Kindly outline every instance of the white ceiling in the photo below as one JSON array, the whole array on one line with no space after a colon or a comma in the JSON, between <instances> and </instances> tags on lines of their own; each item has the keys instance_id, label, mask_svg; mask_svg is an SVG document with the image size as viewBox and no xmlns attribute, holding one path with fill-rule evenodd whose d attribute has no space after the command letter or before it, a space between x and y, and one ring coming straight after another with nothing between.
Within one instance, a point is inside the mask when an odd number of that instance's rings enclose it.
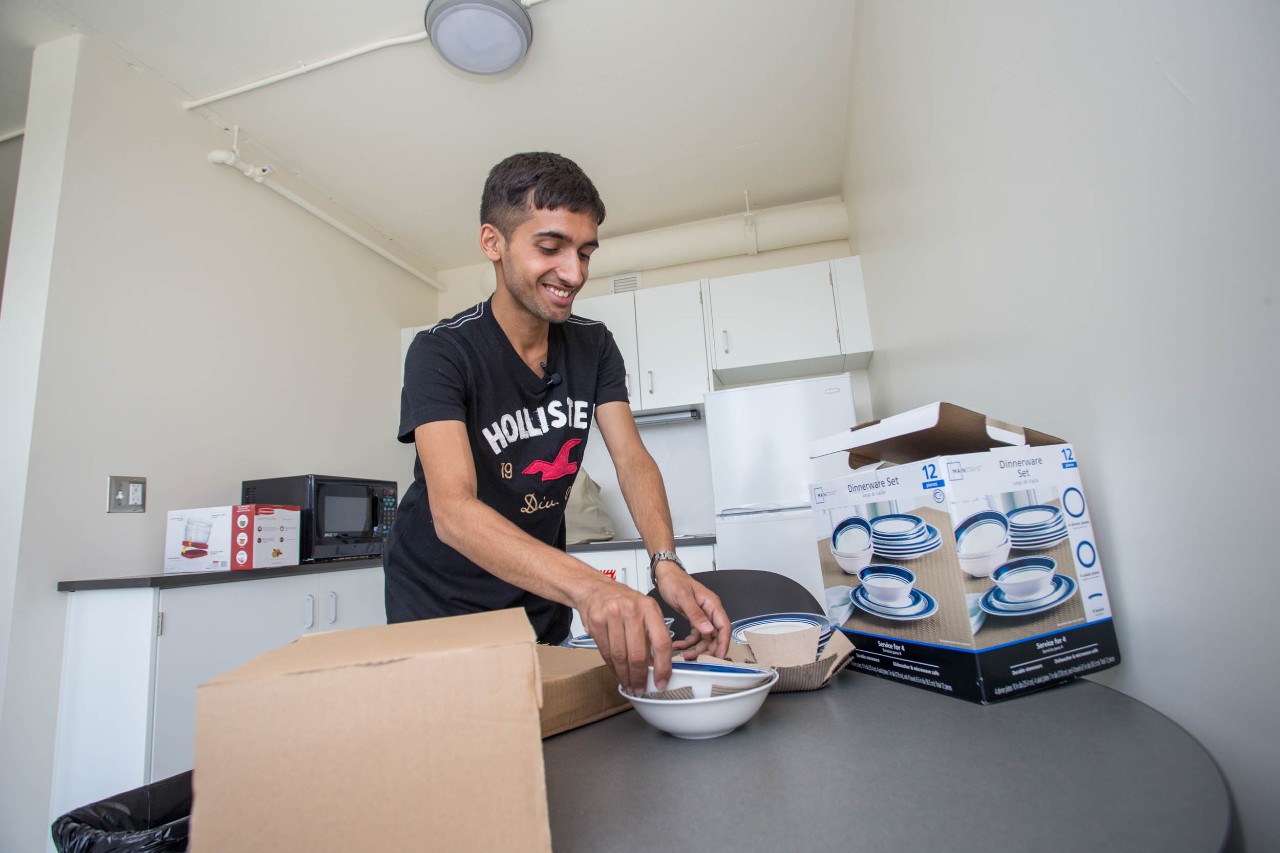
<instances>
[{"instance_id":1,"label":"white ceiling","mask_svg":"<svg viewBox=\"0 0 1280 853\"><path fill-rule=\"evenodd\" d=\"M447 66L426 41L389 48L202 108L274 154L274 164L299 176L440 270L475 263L478 200L487 169L510 152L538 149L561 152L580 163L599 187L609 211L602 238L743 211L745 189L756 208L840 195L845 156L854 0L547 0L529 8L535 35L525 64L499 79L470 77ZM32 47L75 30L150 72L180 100L192 100L381 40L421 33L425 0L219 0L0 0L0 135L22 127Z\"/></svg>"}]
</instances>

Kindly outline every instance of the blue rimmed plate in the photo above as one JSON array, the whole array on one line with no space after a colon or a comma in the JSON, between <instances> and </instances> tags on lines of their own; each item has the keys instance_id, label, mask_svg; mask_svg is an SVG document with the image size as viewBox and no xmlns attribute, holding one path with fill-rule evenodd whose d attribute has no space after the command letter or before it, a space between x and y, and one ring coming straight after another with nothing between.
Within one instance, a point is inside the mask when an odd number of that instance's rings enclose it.
<instances>
[{"instance_id":1,"label":"blue rimmed plate","mask_svg":"<svg viewBox=\"0 0 1280 853\"><path fill-rule=\"evenodd\" d=\"M871 600L861 585L851 590L850 599L855 606L864 611L873 615L891 620L908 621L922 619L934 614L938 608L936 601L926 593L918 589L912 589L910 600L903 607L895 607L880 604Z\"/></svg>"},{"instance_id":2,"label":"blue rimmed plate","mask_svg":"<svg viewBox=\"0 0 1280 853\"><path fill-rule=\"evenodd\" d=\"M1066 575L1055 575L1053 582L1054 591L1044 597L1026 602L1008 602L999 588L994 587L986 592L979 601L979 607L988 614L1000 616L1024 616L1043 612L1053 609L1069 599L1076 589L1076 582Z\"/></svg>"},{"instance_id":3,"label":"blue rimmed plate","mask_svg":"<svg viewBox=\"0 0 1280 853\"><path fill-rule=\"evenodd\" d=\"M900 513L894 513L877 516L870 521L873 538L887 540L908 539L922 535L925 525L923 519L915 515Z\"/></svg>"}]
</instances>

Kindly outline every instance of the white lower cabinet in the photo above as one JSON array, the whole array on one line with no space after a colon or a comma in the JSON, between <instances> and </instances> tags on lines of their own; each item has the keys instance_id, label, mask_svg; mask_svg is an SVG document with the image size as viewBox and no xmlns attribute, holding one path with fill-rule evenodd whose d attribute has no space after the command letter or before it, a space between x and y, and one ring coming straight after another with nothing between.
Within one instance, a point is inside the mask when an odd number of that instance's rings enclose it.
<instances>
[{"instance_id":1,"label":"white lower cabinet","mask_svg":"<svg viewBox=\"0 0 1280 853\"><path fill-rule=\"evenodd\" d=\"M303 634L385 624L383 568L381 566L181 587L90 590L70 592L58 725L52 815L191 769L193 763L195 700L197 686Z\"/></svg>"}]
</instances>

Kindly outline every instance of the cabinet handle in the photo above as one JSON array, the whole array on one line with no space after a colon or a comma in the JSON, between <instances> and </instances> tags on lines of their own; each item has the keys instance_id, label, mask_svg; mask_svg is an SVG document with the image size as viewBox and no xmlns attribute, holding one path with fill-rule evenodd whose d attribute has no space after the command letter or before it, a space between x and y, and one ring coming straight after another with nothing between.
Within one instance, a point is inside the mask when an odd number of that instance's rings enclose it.
<instances>
[{"instance_id":1,"label":"cabinet handle","mask_svg":"<svg viewBox=\"0 0 1280 853\"><path fill-rule=\"evenodd\" d=\"M729 338L727 329L723 331L724 345L724 351L727 355L729 352Z\"/></svg>"},{"instance_id":2,"label":"cabinet handle","mask_svg":"<svg viewBox=\"0 0 1280 853\"><path fill-rule=\"evenodd\" d=\"M654 393L654 376L653 371L648 371L649 381L649 393L652 394Z\"/></svg>"},{"instance_id":3,"label":"cabinet handle","mask_svg":"<svg viewBox=\"0 0 1280 853\"><path fill-rule=\"evenodd\" d=\"M329 591L327 597L327 602L326 623L332 625L337 621L338 615L337 607L338 605L338 597L336 591Z\"/></svg>"},{"instance_id":4,"label":"cabinet handle","mask_svg":"<svg viewBox=\"0 0 1280 853\"><path fill-rule=\"evenodd\" d=\"M307 594L303 600L303 629L308 630L314 627L315 623L315 595Z\"/></svg>"}]
</instances>

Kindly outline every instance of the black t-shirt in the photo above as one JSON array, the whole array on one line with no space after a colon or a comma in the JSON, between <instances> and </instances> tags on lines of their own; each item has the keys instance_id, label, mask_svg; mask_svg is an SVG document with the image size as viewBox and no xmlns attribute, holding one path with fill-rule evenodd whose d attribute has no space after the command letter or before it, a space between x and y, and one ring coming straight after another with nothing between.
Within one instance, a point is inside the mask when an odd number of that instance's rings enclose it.
<instances>
[{"instance_id":1,"label":"black t-shirt","mask_svg":"<svg viewBox=\"0 0 1280 853\"><path fill-rule=\"evenodd\" d=\"M490 300L416 335L407 353L398 440L412 444L416 427L428 422L455 420L465 423L476 470L478 498L540 542L565 548L564 514L570 489L584 453L595 405L627 399L624 364L611 334L602 323L573 316L565 323L549 326L547 372L537 376L521 359L494 318ZM415 453L414 480L402 500L385 549L386 610L389 623L518 607L525 609L541 642L559 642L567 635L571 617L569 609L501 580L440 541L434 528L422 466Z\"/></svg>"}]
</instances>

